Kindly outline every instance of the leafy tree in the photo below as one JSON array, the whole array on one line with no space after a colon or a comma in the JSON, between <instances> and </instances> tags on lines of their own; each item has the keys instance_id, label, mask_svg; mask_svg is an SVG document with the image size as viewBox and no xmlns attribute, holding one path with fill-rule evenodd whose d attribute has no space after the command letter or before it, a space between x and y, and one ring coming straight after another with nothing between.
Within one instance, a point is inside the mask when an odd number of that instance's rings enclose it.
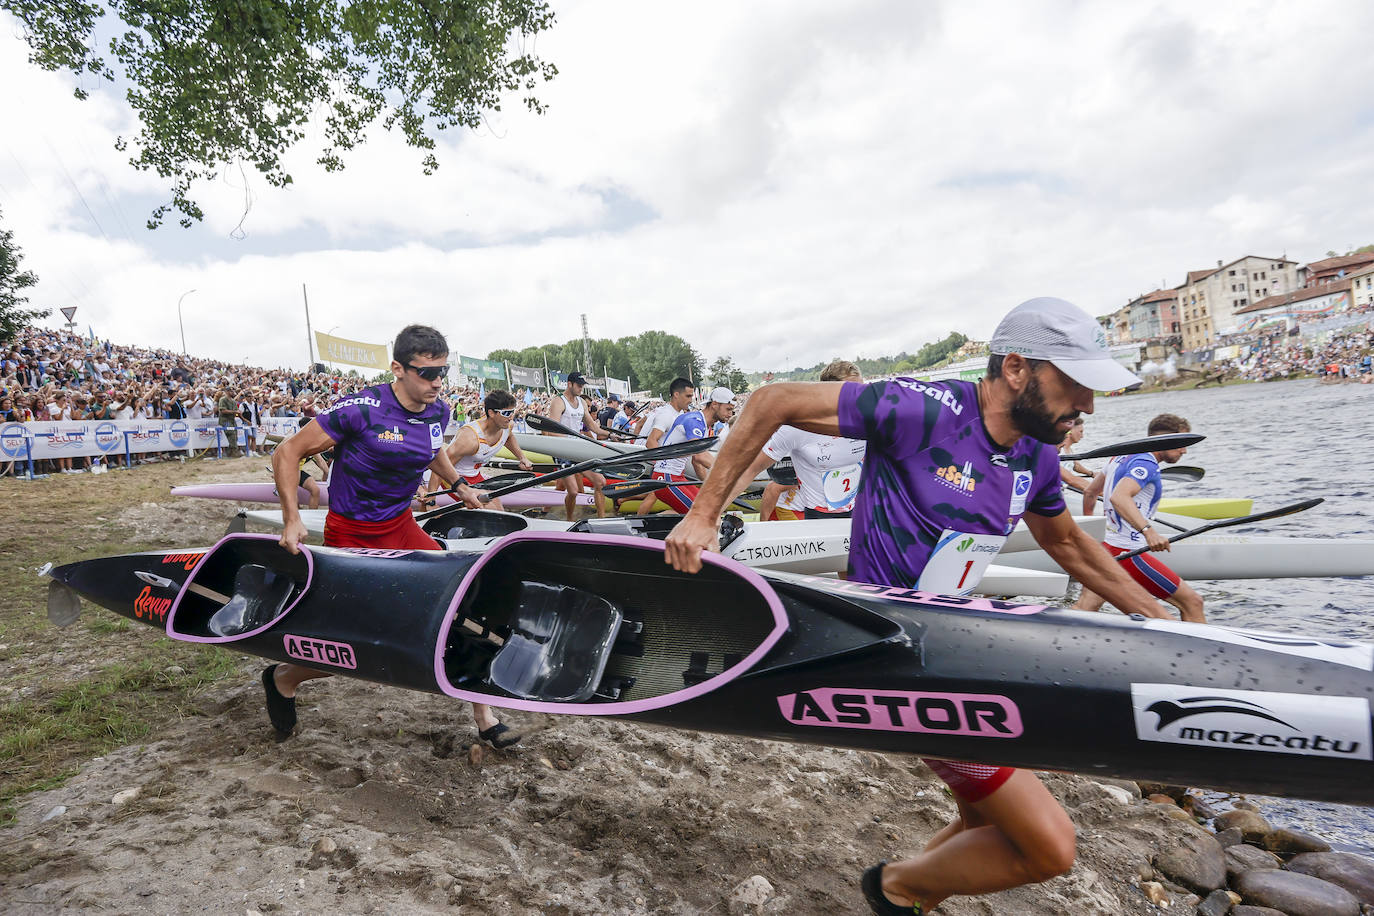
<instances>
[{"instance_id":1,"label":"leafy tree","mask_svg":"<svg viewBox=\"0 0 1374 916\"><path fill-rule=\"evenodd\" d=\"M22 249L13 242L13 231L0 228L0 344L6 344L13 341L24 326L51 314L51 310L36 310L20 308L29 300L20 292L37 284L37 276L30 271L21 271Z\"/></svg>"},{"instance_id":2,"label":"leafy tree","mask_svg":"<svg viewBox=\"0 0 1374 916\"><path fill-rule=\"evenodd\" d=\"M700 356L683 338L660 331L652 330L643 332L635 339L630 352L630 358L638 388L645 388L665 395L672 380L679 376L686 376L700 383L703 379Z\"/></svg>"},{"instance_id":3,"label":"leafy tree","mask_svg":"<svg viewBox=\"0 0 1374 916\"><path fill-rule=\"evenodd\" d=\"M204 214L188 195L192 183L242 161L253 166L275 187L292 183L281 157L305 136L306 127L318 113L326 142L317 162L330 172L344 167L344 155L363 141L366 128L379 118L386 129L399 128L408 144L422 151L425 174L438 168L433 131L480 125L487 111L499 110L502 93L521 91L526 108L541 114L545 107L533 94L538 85L555 77L557 68L526 49L555 22L546 0L504 0L480 3L449 0L0 0L0 6L22 22L31 62L49 71L64 70L128 83L126 97L142 125L136 136L116 139L117 149L133 149L131 164L170 180L171 201L155 209L147 224L154 229L174 207L184 227ZM108 10L121 22L108 44L109 61L97 47L96 28Z\"/></svg>"},{"instance_id":4,"label":"leafy tree","mask_svg":"<svg viewBox=\"0 0 1374 916\"><path fill-rule=\"evenodd\" d=\"M748 376L736 366L733 360L727 356L722 356L714 360L708 368L705 374L712 386L724 386L737 393L747 390L750 386Z\"/></svg>"}]
</instances>

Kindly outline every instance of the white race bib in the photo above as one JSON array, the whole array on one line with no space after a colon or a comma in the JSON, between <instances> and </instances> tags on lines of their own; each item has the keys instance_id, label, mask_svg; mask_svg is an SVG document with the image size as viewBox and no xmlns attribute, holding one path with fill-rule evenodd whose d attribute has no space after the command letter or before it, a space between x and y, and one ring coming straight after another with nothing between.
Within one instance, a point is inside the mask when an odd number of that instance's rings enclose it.
<instances>
[{"instance_id":1,"label":"white race bib","mask_svg":"<svg viewBox=\"0 0 1374 916\"><path fill-rule=\"evenodd\" d=\"M977 585L1005 542L1005 536L966 533L944 529L917 583L918 590L947 595L964 595L970 593Z\"/></svg>"},{"instance_id":2,"label":"white race bib","mask_svg":"<svg viewBox=\"0 0 1374 916\"><path fill-rule=\"evenodd\" d=\"M844 511L850 508L856 496L862 465L857 464L846 467L832 469L825 472L822 479L822 490L828 509Z\"/></svg>"}]
</instances>

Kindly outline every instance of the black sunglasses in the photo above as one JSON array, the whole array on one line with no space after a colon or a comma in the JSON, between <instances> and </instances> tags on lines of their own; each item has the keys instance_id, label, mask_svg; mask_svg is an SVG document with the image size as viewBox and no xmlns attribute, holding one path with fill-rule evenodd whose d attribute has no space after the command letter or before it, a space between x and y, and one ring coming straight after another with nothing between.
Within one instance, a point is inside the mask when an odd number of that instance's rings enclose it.
<instances>
[{"instance_id":1,"label":"black sunglasses","mask_svg":"<svg viewBox=\"0 0 1374 916\"><path fill-rule=\"evenodd\" d=\"M421 378L427 381L433 381L447 376L450 367L447 365L420 367L413 366L409 364L403 364L405 368L414 372Z\"/></svg>"}]
</instances>

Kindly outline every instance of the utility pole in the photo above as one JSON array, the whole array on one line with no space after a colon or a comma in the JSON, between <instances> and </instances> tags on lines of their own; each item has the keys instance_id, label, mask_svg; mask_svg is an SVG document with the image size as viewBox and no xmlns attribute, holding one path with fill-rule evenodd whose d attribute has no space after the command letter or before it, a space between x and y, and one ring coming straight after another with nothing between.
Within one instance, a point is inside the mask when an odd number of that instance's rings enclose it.
<instances>
[{"instance_id":1,"label":"utility pole","mask_svg":"<svg viewBox=\"0 0 1374 916\"><path fill-rule=\"evenodd\" d=\"M309 363L307 369L307 374L313 373L315 362L313 347L313 333L311 328L310 315L308 305L308 297L305 284L303 282L302 290L305 314L307 326L307 332Z\"/></svg>"},{"instance_id":2,"label":"utility pole","mask_svg":"<svg viewBox=\"0 0 1374 916\"><path fill-rule=\"evenodd\" d=\"M584 357L584 371L587 375L591 375L591 366L590 345L586 314L582 312L581 317L582 338Z\"/></svg>"}]
</instances>

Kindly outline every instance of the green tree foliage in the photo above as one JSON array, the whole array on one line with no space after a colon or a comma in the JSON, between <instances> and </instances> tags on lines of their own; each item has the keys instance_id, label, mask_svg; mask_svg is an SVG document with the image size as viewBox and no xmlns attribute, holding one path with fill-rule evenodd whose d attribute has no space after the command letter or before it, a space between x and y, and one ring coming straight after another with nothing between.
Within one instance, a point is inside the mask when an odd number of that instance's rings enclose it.
<instances>
[{"instance_id":1,"label":"green tree foliage","mask_svg":"<svg viewBox=\"0 0 1374 916\"><path fill-rule=\"evenodd\" d=\"M21 271L22 250L13 240L13 231L0 228L0 344L7 344L13 341L24 326L34 321L49 316L51 310L35 310L21 308L29 300L21 292L37 284L37 276L30 271Z\"/></svg>"},{"instance_id":2,"label":"green tree foliage","mask_svg":"<svg viewBox=\"0 0 1374 916\"><path fill-rule=\"evenodd\" d=\"M969 340L965 335L953 332L944 339L923 345L914 355L904 351L892 356L853 360L865 377L871 377L919 371L935 367L948 361L956 351ZM776 372L773 381L814 381L819 379L821 372L833 359L808 367L800 367ZM762 373L755 373L747 377L756 385L762 380Z\"/></svg>"},{"instance_id":3,"label":"green tree foliage","mask_svg":"<svg viewBox=\"0 0 1374 916\"><path fill-rule=\"evenodd\" d=\"M651 330L643 332L635 339L630 351L630 359L636 384L636 390L646 389L665 396L673 379L680 376L691 378L700 384L704 381L700 356L686 341L679 337L662 331Z\"/></svg>"},{"instance_id":4,"label":"green tree foliage","mask_svg":"<svg viewBox=\"0 0 1374 916\"><path fill-rule=\"evenodd\" d=\"M426 175L438 167L433 133L455 127L477 127L487 111L500 110L502 94L519 91L527 108L541 114L545 107L533 94L539 84L556 76L557 69L531 52L538 34L551 28L555 17L544 0L504 0L480 3L455 0L0 0L22 23L32 63L51 71L65 70L127 83L126 97L142 124L136 136L116 139L118 149L132 148L131 164L170 180L171 201L155 209L147 225L153 229L175 208L184 227L204 216L189 195L192 183L238 163L248 163L276 187L293 182L281 159L314 122L323 130L324 147L317 161L328 171L342 169L345 155L363 141L366 128L379 118L385 129L399 128L408 144L422 151ZM107 11L120 20L106 52L98 49L97 29Z\"/></svg>"},{"instance_id":5,"label":"green tree foliage","mask_svg":"<svg viewBox=\"0 0 1374 916\"><path fill-rule=\"evenodd\" d=\"M738 394L750 388L749 378L728 356L721 356L712 362L706 372L706 377L711 386L723 386Z\"/></svg>"}]
</instances>

